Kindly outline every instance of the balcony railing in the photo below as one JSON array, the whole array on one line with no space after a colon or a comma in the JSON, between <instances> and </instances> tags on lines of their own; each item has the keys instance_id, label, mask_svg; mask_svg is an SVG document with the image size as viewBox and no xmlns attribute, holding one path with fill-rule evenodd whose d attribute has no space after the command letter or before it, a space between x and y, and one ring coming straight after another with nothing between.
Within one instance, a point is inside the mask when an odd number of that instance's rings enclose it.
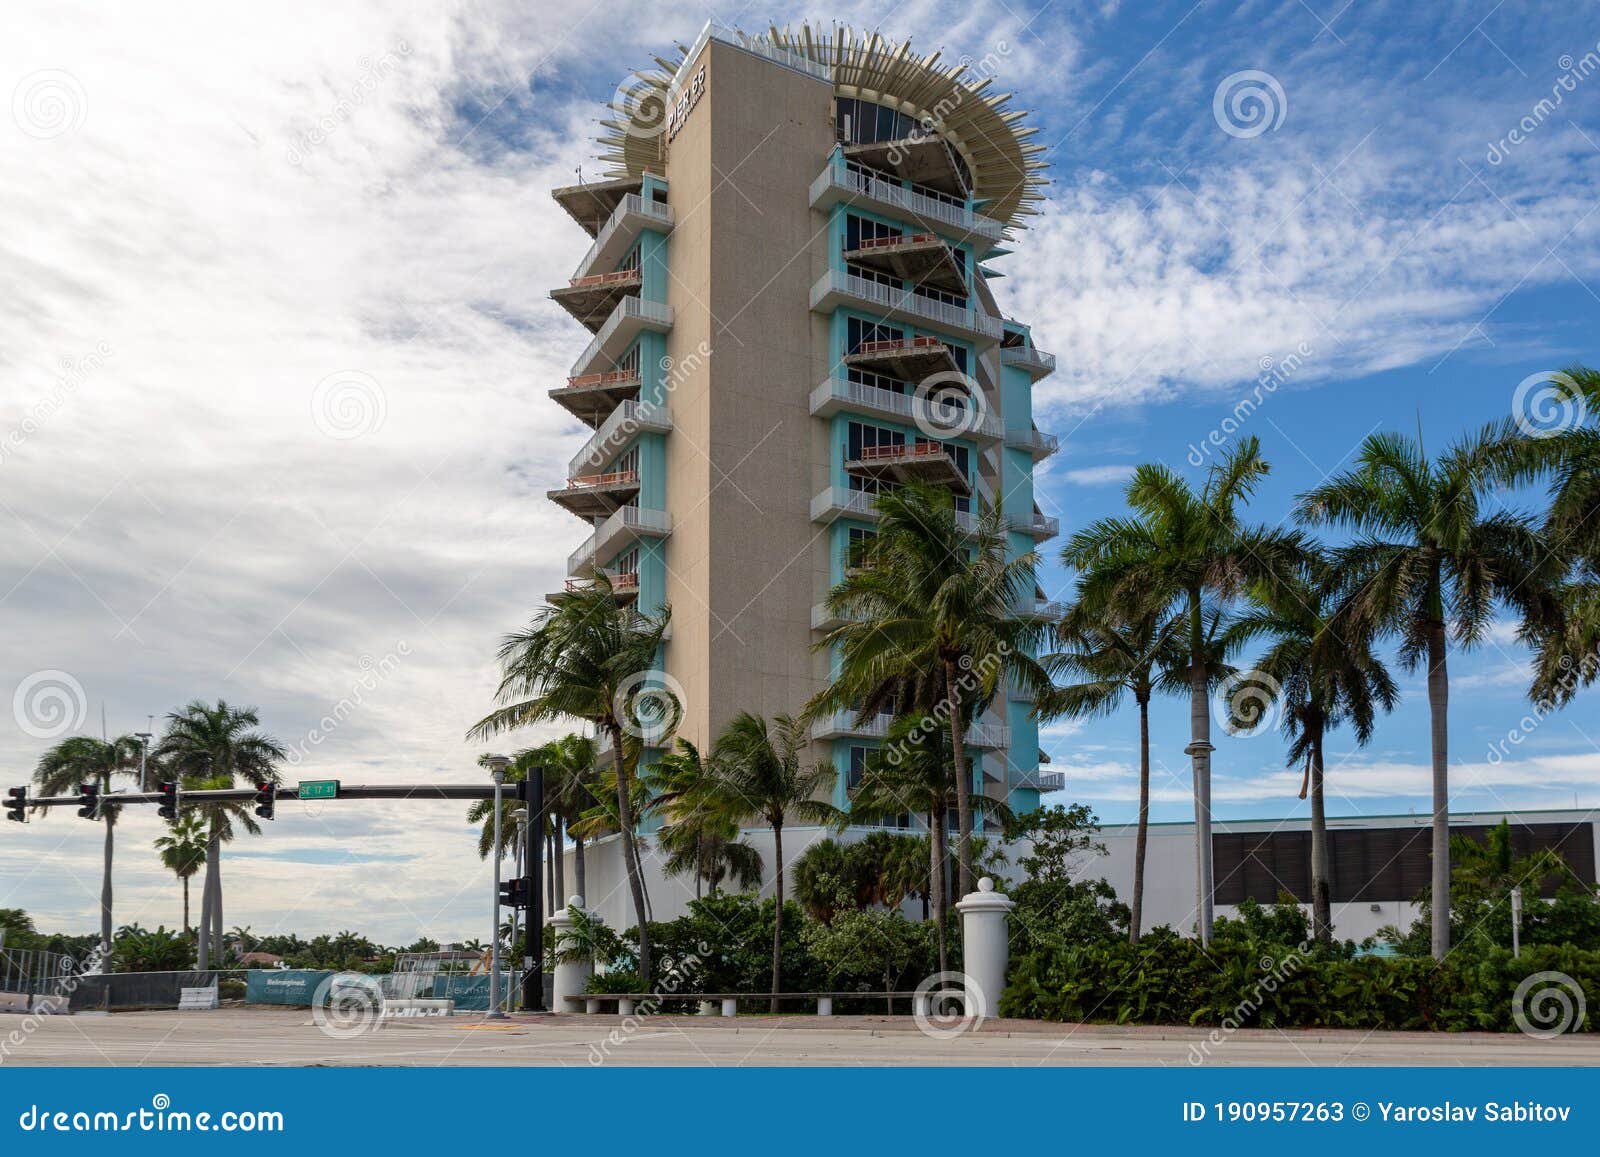
<instances>
[{"instance_id":1,"label":"balcony railing","mask_svg":"<svg viewBox=\"0 0 1600 1157\"><path fill-rule=\"evenodd\" d=\"M1054 355L1030 347L1018 346L1006 346L1001 349L1001 365L1015 366L1027 370L1036 380L1054 372L1056 367L1056 359Z\"/></svg>"},{"instance_id":2,"label":"balcony railing","mask_svg":"<svg viewBox=\"0 0 1600 1157\"><path fill-rule=\"evenodd\" d=\"M997 243L1004 238L1004 224L969 209L907 188L895 182L850 169L841 154L835 153L825 168L811 184L809 194L810 203L815 207L831 189L852 197L875 201L891 209L905 212L928 221L946 225L963 234L972 234Z\"/></svg>"},{"instance_id":3,"label":"balcony railing","mask_svg":"<svg viewBox=\"0 0 1600 1157\"><path fill-rule=\"evenodd\" d=\"M858 250L869 250L883 248L889 248L900 245L919 244L936 242L940 240L936 234L929 232L861 239L854 248Z\"/></svg>"},{"instance_id":4,"label":"balcony railing","mask_svg":"<svg viewBox=\"0 0 1600 1157\"><path fill-rule=\"evenodd\" d=\"M610 472L571 476L567 481L567 488L571 490L589 489L623 485L637 484L639 480L639 472L635 469Z\"/></svg>"},{"instance_id":5,"label":"balcony railing","mask_svg":"<svg viewBox=\"0 0 1600 1157\"><path fill-rule=\"evenodd\" d=\"M590 272L602 253L608 250L624 228L656 227L668 233L674 227L674 212L670 206L644 197L639 194L628 194L619 203L576 269L575 278L581 278Z\"/></svg>"},{"instance_id":6,"label":"balcony railing","mask_svg":"<svg viewBox=\"0 0 1600 1157\"><path fill-rule=\"evenodd\" d=\"M568 288L595 288L638 281L642 280L642 272L637 268L612 271L612 272L573 277L569 281Z\"/></svg>"},{"instance_id":7,"label":"balcony railing","mask_svg":"<svg viewBox=\"0 0 1600 1157\"><path fill-rule=\"evenodd\" d=\"M623 401L597 429L584 446L569 462L568 475L577 475L587 468L603 465L605 460L624 448L637 434L647 432L663 433L670 430L672 425L670 414L666 407L629 399Z\"/></svg>"},{"instance_id":8,"label":"balcony railing","mask_svg":"<svg viewBox=\"0 0 1600 1157\"><path fill-rule=\"evenodd\" d=\"M954 438L967 437L997 439L1003 435L1003 425L997 417L976 407L962 414L924 395L904 393L842 379L831 379L820 384L811 394L810 411L813 415L828 416L842 408L868 412L878 416L895 418L909 422L928 422Z\"/></svg>"},{"instance_id":9,"label":"balcony railing","mask_svg":"<svg viewBox=\"0 0 1600 1157\"><path fill-rule=\"evenodd\" d=\"M815 310L831 295L841 295L932 325L974 334L996 340L1003 335L1001 320L971 307L958 307L913 293L898 287L887 286L843 270L830 270L813 285L810 296L811 306Z\"/></svg>"},{"instance_id":10,"label":"balcony railing","mask_svg":"<svg viewBox=\"0 0 1600 1157\"><path fill-rule=\"evenodd\" d=\"M615 512L597 527L594 533L569 556L567 570L569 574L580 577L585 568L592 565L597 555L607 550L609 546L623 538L662 537L671 533L671 518L665 511L635 507L623 507Z\"/></svg>"},{"instance_id":11,"label":"balcony railing","mask_svg":"<svg viewBox=\"0 0 1600 1157\"><path fill-rule=\"evenodd\" d=\"M812 738L820 740L847 736L866 738L885 738L893 716L879 714L858 724L856 711L839 711L817 719L812 725Z\"/></svg>"},{"instance_id":12,"label":"balcony railing","mask_svg":"<svg viewBox=\"0 0 1600 1157\"><path fill-rule=\"evenodd\" d=\"M1007 515L1007 522L1012 530L1031 535L1042 540L1055 537L1059 534L1059 518L1047 516L1035 510L1031 515Z\"/></svg>"},{"instance_id":13,"label":"balcony railing","mask_svg":"<svg viewBox=\"0 0 1600 1157\"><path fill-rule=\"evenodd\" d=\"M614 359L625 351L624 337L629 340L641 330L652 329L663 332L671 328L673 321L673 310L663 304L631 296L622 299L571 368L571 376L577 378L587 377L592 373L594 364L608 350Z\"/></svg>"},{"instance_id":14,"label":"balcony railing","mask_svg":"<svg viewBox=\"0 0 1600 1157\"><path fill-rule=\"evenodd\" d=\"M1065 790L1065 774L1062 772L1038 770L1018 773L1014 776L1010 785L1013 789L1036 790L1042 793Z\"/></svg>"},{"instance_id":15,"label":"balcony railing","mask_svg":"<svg viewBox=\"0 0 1600 1157\"><path fill-rule=\"evenodd\" d=\"M857 518L870 521L878 519L877 494L840 487L828 487L817 494L811 502L810 513L813 522L830 522L841 517ZM970 512L957 511L955 515L959 527L966 533L975 533L978 526L978 517Z\"/></svg>"},{"instance_id":16,"label":"balcony railing","mask_svg":"<svg viewBox=\"0 0 1600 1157\"><path fill-rule=\"evenodd\" d=\"M1028 451L1036 461L1059 452L1059 439L1054 435L1033 428L1025 431L1006 431L1004 438L1007 447Z\"/></svg>"}]
</instances>

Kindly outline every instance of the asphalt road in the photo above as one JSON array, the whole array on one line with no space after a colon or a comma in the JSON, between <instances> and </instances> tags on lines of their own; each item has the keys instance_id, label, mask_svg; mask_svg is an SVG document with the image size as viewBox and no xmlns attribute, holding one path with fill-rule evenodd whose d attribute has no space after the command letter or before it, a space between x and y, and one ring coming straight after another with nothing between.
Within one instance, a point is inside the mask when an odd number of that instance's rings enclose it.
<instances>
[{"instance_id":1,"label":"asphalt road","mask_svg":"<svg viewBox=\"0 0 1600 1157\"><path fill-rule=\"evenodd\" d=\"M1205 1030L1046 1025L1035 1022L989 1021L979 1029L948 1038L925 1036L908 1017L747 1017L734 1021L689 1017L554 1016L489 1025L474 1016L386 1021L350 1037L334 1039L302 1009L226 1009L196 1013L154 1012L29 1018L0 1013L0 1066L278 1065L415 1066L527 1065L850 1066L1192 1065L1197 1055L1205 1065L1461 1065L1600 1066L1600 1033L1544 1041L1519 1034L1441 1034L1242 1030L1207 1048Z\"/></svg>"}]
</instances>

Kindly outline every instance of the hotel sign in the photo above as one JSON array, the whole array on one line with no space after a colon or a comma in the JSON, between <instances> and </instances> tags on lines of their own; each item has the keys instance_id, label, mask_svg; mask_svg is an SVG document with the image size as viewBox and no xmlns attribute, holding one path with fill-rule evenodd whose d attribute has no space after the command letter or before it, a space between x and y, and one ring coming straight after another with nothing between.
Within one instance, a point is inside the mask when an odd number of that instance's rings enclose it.
<instances>
[{"instance_id":1,"label":"hotel sign","mask_svg":"<svg viewBox=\"0 0 1600 1157\"><path fill-rule=\"evenodd\" d=\"M706 70L703 64L696 72L684 91L672 105L669 116L667 128L667 138L668 144L674 139L705 92L706 86Z\"/></svg>"}]
</instances>

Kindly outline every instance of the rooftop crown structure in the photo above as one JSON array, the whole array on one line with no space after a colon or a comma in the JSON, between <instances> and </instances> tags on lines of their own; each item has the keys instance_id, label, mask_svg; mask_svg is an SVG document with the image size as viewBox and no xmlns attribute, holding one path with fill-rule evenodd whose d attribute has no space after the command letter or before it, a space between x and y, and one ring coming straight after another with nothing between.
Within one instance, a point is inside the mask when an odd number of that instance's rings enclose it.
<instances>
[{"instance_id":1,"label":"rooftop crown structure","mask_svg":"<svg viewBox=\"0 0 1600 1157\"><path fill-rule=\"evenodd\" d=\"M1057 444L1033 425L1031 388L1054 368L1025 325L1001 315L990 289L993 263L1038 204L1043 179L1029 129L979 65L946 65L877 36L801 29L752 35L708 25L694 43L621 82L600 136L605 179L555 190L555 198L594 240L570 281L551 294L593 336L551 397L593 432L550 497L588 524L588 536L568 560L569 587L606 573L615 588L647 609L669 602L674 614L661 665L683 708L677 733L706 748L737 711L796 714L827 679L831 658L812 646L832 624L822 602L876 522L876 495L915 478L951 488L963 518L990 504L1004 511L1014 555L1033 549L1058 529L1034 504L1033 469ZM1058 778L1043 772L1030 703L1003 693L973 728L975 788L1027 811ZM815 754L841 769L835 804L848 809L852 783L887 723L842 715L814 725ZM1016 613L1050 614L1041 594Z\"/></svg>"}]
</instances>

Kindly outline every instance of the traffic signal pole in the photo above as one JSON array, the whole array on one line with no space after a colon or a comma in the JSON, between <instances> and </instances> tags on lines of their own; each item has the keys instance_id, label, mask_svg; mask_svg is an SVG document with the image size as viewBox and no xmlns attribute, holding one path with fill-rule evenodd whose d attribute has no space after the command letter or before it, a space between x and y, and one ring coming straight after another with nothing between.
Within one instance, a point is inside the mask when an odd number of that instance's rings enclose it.
<instances>
[{"instance_id":1,"label":"traffic signal pole","mask_svg":"<svg viewBox=\"0 0 1600 1157\"><path fill-rule=\"evenodd\" d=\"M527 816L525 827L525 861L529 893L525 936L526 946L524 958L523 1009L529 1012L545 1012L542 960L542 946L544 923L544 870L542 849L545 826L544 769L536 766L529 769L525 781L520 785Z\"/></svg>"}]
</instances>

